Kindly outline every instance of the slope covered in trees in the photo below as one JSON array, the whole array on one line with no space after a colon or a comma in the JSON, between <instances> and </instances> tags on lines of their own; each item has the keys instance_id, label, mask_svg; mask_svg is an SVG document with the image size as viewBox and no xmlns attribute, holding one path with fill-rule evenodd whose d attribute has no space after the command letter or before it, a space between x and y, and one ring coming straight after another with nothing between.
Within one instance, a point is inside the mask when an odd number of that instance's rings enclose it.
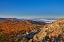
<instances>
[{"instance_id":1,"label":"slope covered in trees","mask_svg":"<svg viewBox=\"0 0 64 42\"><path fill-rule=\"evenodd\" d=\"M9 42L10 41L11 42L13 39L13 42L15 41L16 42L13 38L13 36L16 40L15 35L17 37L19 35L26 34L30 32L35 29L38 29L39 27L39 29L43 27L46 23L42 22L39 22L30 20L26 20L20 21L22 20L17 21L12 18L11 19L1 20L0 23L0 42ZM8 39L8 37L9 37L9 38ZM12 40L9 40L10 39Z\"/></svg>"}]
</instances>

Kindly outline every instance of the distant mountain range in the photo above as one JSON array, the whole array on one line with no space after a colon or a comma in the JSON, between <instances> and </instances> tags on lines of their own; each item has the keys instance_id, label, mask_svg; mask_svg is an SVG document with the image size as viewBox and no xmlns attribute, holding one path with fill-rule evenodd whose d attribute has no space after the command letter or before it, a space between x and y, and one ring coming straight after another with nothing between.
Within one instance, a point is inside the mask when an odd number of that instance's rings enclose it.
<instances>
[{"instance_id":1,"label":"distant mountain range","mask_svg":"<svg viewBox=\"0 0 64 42\"><path fill-rule=\"evenodd\" d=\"M20 18L22 19L14 18L0 18L0 20L3 20L12 19L16 21L21 20L28 20L39 21L43 22L50 23L58 19L59 18Z\"/></svg>"},{"instance_id":2,"label":"distant mountain range","mask_svg":"<svg viewBox=\"0 0 64 42\"><path fill-rule=\"evenodd\" d=\"M28 20L39 21L43 22L50 23L56 20L58 20L58 18L22 18L22 20Z\"/></svg>"}]
</instances>

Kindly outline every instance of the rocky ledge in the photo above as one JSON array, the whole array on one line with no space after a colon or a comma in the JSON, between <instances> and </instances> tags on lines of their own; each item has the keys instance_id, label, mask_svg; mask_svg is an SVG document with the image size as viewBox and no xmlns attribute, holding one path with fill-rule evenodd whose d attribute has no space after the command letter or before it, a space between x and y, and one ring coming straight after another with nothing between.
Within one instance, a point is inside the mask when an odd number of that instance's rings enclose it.
<instances>
[{"instance_id":1,"label":"rocky ledge","mask_svg":"<svg viewBox=\"0 0 64 42\"><path fill-rule=\"evenodd\" d=\"M43 29L37 34L33 37L33 42L64 42L64 18L60 18L59 20L55 21L50 24L45 25Z\"/></svg>"}]
</instances>

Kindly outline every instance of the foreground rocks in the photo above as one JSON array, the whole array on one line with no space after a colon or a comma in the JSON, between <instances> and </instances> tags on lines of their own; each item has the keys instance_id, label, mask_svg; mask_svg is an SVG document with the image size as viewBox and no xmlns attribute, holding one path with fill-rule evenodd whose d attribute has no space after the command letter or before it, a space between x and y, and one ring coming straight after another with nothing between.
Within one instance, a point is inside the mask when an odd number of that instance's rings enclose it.
<instances>
[{"instance_id":1,"label":"foreground rocks","mask_svg":"<svg viewBox=\"0 0 64 42\"><path fill-rule=\"evenodd\" d=\"M34 41L43 42L45 41L48 42L46 41L51 42L64 42L64 18L62 18L58 20L51 23L52 24L45 25L43 29L37 34L33 37L33 41L36 42Z\"/></svg>"}]
</instances>

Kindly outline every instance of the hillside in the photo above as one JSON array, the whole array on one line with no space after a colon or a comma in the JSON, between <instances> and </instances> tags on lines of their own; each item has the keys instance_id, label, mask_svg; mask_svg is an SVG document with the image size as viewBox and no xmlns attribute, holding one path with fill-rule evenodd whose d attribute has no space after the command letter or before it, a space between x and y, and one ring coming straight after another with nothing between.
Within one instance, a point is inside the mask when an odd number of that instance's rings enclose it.
<instances>
[{"instance_id":1,"label":"hillside","mask_svg":"<svg viewBox=\"0 0 64 42\"><path fill-rule=\"evenodd\" d=\"M5 40L6 42L11 42L12 41L12 42L17 42L17 41L13 40L13 38L17 39L16 38L19 39L19 38L17 38L18 35L27 34L30 33L32 30L37 30L37 29L39 30L41 28L46 24L45 22L33 21L33 20L17 20L17 21L12 18L7 18L6 20L2 20L0 21L0 42L4 42ZM11 37L12 34L14 37ZM8 40L11 39L11 40ZM9 37L9 38L8 37ZM8 38L8 39L7 38ZM12 40L13 40L13 41Z\"/></svg>"},{"instance_id":2,"label":"hillside","mask_svg":"<svg viewBox=\"0 0 64 42\"><path fill-rule=\"evenodd\" d=\"M64 42L64 18L60 18L60 19L56 21L52 21L54 22L48 24L48 23L43 22L39 21L27 20L16 20L8 18L9 19L3 20L1 20L0 23L0 42Z\"/></svg>"}]
</instances>

